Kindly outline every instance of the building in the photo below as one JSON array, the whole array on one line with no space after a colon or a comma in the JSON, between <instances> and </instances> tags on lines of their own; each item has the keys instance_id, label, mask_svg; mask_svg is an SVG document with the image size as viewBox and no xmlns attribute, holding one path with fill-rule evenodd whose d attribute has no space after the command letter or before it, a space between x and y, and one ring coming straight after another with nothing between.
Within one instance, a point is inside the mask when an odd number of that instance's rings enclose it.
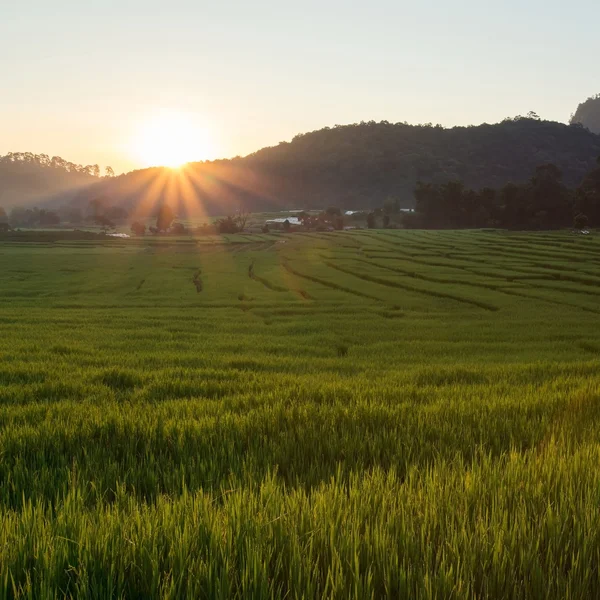
<instances>
[{"instance_id":1,"label":"building","mask_svg":"<svg viewBox=\"0 0 600 600\"><path fill-rule=\"evenodd\" d=\"M297 217L288 217L286 218L281 218L271 219L266 221L266 225L271 229L280 230L284 229L284 224L287 220L291 226L298 226L302 225L302 221Z\"/></svg>"}]
</instances>

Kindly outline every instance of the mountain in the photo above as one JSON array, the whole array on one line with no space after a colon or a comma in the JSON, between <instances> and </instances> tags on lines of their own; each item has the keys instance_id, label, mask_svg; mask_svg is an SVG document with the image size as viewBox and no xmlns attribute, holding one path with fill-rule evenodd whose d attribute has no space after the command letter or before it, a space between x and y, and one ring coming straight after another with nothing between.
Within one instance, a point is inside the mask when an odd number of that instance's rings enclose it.
<instances>
[{"instance_id":1,"label":"mountain","mask_svg":"<svg viewBox=\"0 0 600 600\"><path fill-rule=\"evenodd\" d=\"M573 124L581 124L592 132L600 135L600 94L589 98L584 102L579 105L570 122Z\"/></svg>"},{"instance_id":2,"label":"mountain","mask_svg":"<svg viewBox=\"0 0 600 600\"><path fill-rule=\"evenodd\" d=\"M54 197L53 203L68 202L83 208L99 198L107 205L124 207L133 217L154 214L161 203L169 203L180 216L226 214L241 206L251 211L293 208L321 208L332 205L354 210L379 206L389 197L394 197L407 207L414 205L413 192L418 181L438 183L459 179L471 188L500 187L509 182L519 183L527 181L539 165L553 163L562 171L564 184L575 188L595 165L600 152L600 137L579 125L568 125L531 118L516 117L498 124L449 128L427 125L412 126L404 123L372 122L329 128L296 136L291 142L284 142L242 158L189 164L180 171L161 168L139 170L117 177L96 179L94 183L62 197Z\"/></svg>"}]
</instances>

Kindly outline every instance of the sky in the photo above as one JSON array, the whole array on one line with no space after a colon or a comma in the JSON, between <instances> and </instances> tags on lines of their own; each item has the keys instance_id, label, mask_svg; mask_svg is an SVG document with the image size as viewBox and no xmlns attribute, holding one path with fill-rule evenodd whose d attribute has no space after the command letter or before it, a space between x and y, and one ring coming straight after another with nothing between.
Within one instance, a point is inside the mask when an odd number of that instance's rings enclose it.
<instances>
[{"instance_id":1,"label":"sky","mask_svg":"<svg viewBox=\"0 0 600 600\"><path fill-rule=\"evenodd\" d=\"M186 161L240 156L291 139L294 135L328 126L373 120L380 121L441 124L445 126L492 123L533 110L546 119L567 122L579 103L600 90L598 74L600 3L596 0L505 0L496 3L489 0L370 0L366 2L328 0L295 2L276 0L209 2L201 0L106 0L96 3L74 0L0 2L0 155L14 150L57 155L75 163L111 165L117 173L143 167L160 153L144 153L142 146L154 143L148 135L160 114L183 115L196 141L186 146Z\"/></svg>"}]
</instances>

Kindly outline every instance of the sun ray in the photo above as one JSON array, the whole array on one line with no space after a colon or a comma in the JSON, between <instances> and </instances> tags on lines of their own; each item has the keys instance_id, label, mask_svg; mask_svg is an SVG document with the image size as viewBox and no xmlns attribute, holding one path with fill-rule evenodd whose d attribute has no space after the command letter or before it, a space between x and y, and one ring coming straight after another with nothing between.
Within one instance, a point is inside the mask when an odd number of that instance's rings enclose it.
<instances>
[{"instance_id":1,"label":"sun ray","mask_svg":"<svg viewBox=\"0 0 600 600\"><path fill-rule=\"evenodd\" d=\"M158 170L143 193L139 196L133 212L136 217L146 219L155 213L163 197L167 176L165 170Z\"/></svg>"}]
</instances>

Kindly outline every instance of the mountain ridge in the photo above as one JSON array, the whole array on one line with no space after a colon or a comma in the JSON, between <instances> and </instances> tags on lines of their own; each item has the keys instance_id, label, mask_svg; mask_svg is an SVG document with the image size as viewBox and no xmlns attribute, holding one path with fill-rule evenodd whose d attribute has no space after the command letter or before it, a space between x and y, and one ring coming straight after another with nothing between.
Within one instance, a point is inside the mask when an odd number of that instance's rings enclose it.
<instances>
[{"instance_id":1,"label":"mountain ridge","mask_svg":"<svg viewBox=\"0 0 600 600\"><path fill-rule=\"evenodd\" d=\"M459 179L472 188L499 187L509 182L519 183L527 180L537 165L553 163L562 171L565 184L575 188L595 164L600 152L600 137L578 124L566 124L518 116L496 124L447 128L436 126L371 121L322 129L297 135L291 141L260 149L244 157L189 163L179 173L163 166L137 170L114 177L95 177L86 184L49 194L45 199L50 205L73 204L82 206L99 197L106 198L111 204L125 207L133 214L143 215L163 203L169 203L182 214L223 214L241 206L251 211L291 208L322 208L332 204L352 209L376 207L389 197L398 198L407 208L413 205L413 191L418 181L437 183Z\"/></svg>"}]
</instances>

